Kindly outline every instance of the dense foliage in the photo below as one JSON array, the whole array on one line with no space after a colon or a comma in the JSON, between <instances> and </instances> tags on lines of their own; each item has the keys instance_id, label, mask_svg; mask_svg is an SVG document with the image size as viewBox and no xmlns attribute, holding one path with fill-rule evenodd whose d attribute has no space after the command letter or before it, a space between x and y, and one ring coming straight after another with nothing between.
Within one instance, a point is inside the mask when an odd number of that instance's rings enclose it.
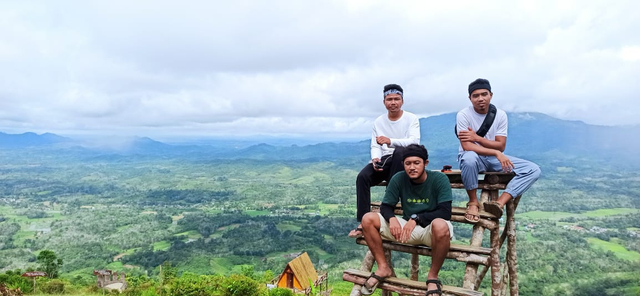
<instances>
[{"instance_id":1,"label":"dense foliage","mask_svg":"<svg viewBox=\"0 0 640 296\"><path fill-rule=\"evenodd\" d=\"M8 272L12 270L39 267L38 254L50 249L61 261L58 282L38 279L38 291L80 290L95 285L94 268L126 271L130 295L210 295L243 295L245 287L254 287L266 295L286 295L285 291L261 289L281 272L287 262L301 251L308 252L316 268L328 271L331 285L338 295L349 289L349 284L341 281L341 270L358 267L367 248L355 245L345 234L355 226L355 177L362 163L358 161L299 160L295 161L248 160L218 160L215 156L155 157L136 155L93 155L26 151L0 151L0 270L7 271L0 279L9 286L33 289L30 281ZM522 199L518 208L518 266L521 295L590 295L590 291L601 290L606 295L634 295L640 286L640 190L638 169L621 169L608 163L576 156L546 154L525 156L541 165L544 175ZM459 262L446 261L440 276L447 285L461 286L464 266ZM408 275L411 257L403 254L394 254L398 275ZM470 226L456 224L454 230L458 243L468 242L471 234ZM463 206L466 197L463 191L455 190L454 205ZM380 200L384 188L373 188L373 200ZM429 258L422 258L421 267L429 266ZM168 267L160 268L166 262L174 262ZM486 279L482 289L489 287Z\"/></svg>"}]
</instances>

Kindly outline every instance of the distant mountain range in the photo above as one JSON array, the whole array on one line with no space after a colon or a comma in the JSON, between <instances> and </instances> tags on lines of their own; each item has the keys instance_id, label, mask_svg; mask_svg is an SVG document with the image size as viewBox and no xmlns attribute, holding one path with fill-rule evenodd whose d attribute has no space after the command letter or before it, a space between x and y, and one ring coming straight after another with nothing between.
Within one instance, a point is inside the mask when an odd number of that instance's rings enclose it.
<instances>
[{"instance_id":1,"label":"distant mountain range","mask_svg":"<svg viewBox=\"0 0 640 296\"><path fill-rule=\"evenodd\" d=\"M21 148L37 146L43 146L50 145L67 142L72 140L55 134L50 133L46 133L39 135L35 133L29 132L21 134L9 134L0 132L0 147L5 148Z\"/></svg>"},{"instance_id":2,"label":"distant mountain range","mask_svg":"<svg viewBox=\"0 0 640 296\"><path fill-rule=\"evenodd\" d=\"M369 141L364 134L362 141L337 143L331 142L301 146L278 146L266 144L259 144L244 148L236 148L232 145L226 145L222 142L210 145L170 145L146 137L123 140L116 140L105 138L95 142L86 142L49 133L38 135L34 133L14 134L0 133L0 149L18 149L31 148L65 150L73 150L77 152L86 152L93 155L107 154L118 155L153 155L207 157L214 159L312 160L324 160L347 159L364 162L369 159ZM640 158L636 150L639 144L640 126L629 127L601 126L590 125L579 121L570 121L558 119L541 113L509 113L509 133L506 153L516 156L529 157L548 155L577 155L607 159L623 159L640 163ZM437 159L444 163L454 163L459 144L454 134L455 112L420 119L421 127L421 141L429 150L432 159Z\"/></svg>"}]
</instances>

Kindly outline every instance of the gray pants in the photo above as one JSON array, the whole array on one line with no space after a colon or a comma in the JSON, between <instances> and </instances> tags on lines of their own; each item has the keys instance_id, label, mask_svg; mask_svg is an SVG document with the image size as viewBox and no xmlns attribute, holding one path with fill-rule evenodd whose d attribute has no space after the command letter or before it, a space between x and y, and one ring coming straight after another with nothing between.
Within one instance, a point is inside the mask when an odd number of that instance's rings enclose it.
<instances>
[{"instance_id":1,"label":"gray pants","mask_svg":"<svg viewBox=\"0 0 640 296\"><path fill-rule=\"evenodd\" d=\"M492 156L482 156L473 151L463 151L458 155L458 159L460 167L462 180L466 190L478 189L478 174L481 172L502 172L502 166L496 157ZM539 166L529 161L506 155L513 164L516 176L507 184L505 192L510 194L514 198L521 195L539 178L541 171Z\"/></svg>"}]
</instances>

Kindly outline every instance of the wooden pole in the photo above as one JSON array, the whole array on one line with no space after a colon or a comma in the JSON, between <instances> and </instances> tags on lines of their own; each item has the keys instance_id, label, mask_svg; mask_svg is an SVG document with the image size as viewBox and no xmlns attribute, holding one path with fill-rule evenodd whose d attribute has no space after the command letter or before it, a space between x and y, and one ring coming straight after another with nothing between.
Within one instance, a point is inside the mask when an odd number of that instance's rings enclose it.
<instances>
[{"instance_id":1,"label":"wooden pole","mask_svg":"<svg viewBox=\"0 0 640 296\"><path fill-rule=\"evenodd\" d=\"M471 263L467 263L463 280L463 288L474 290L478 290L478 286L475 285L475 281L478 267L478 264ZM470 244L471 246L480 247L482 243L483 236L485 227L477 223L473 226L473 230ZM483 211L483 203L488 201L490 195L489 190L483 189L480 194L479 207Z\"/></svg>"},{"instance_id":2,"label":"wooden pole","mask_svg":"<svg viewBox=\"0 0 640 296\"><path fill-rule=\"evenodd\" d=\"M517 264L516 241L515 216L515 202L511 199L507 204L507 219L509 222L508 228L504 230L507 234L507 252L506 254L507 266L509 274L510 296L515 296L519 295L518 281L517 276Z\"/></svg>"},{"instance_id":3,"label":"wooden pole","mask_svg":"<svg viewBox=\"0 0 640 296\"><path fill-rule=\"evenodd\" d=\"M480 287L479 286L487 272L489 267L485 265L480 272L476 281L476 286ZM507 231L503 231L500 238L500 248L501 248L505 241L507 236ZM517 209L517 206L519 202L521 196L519 196L515 198L514 203L514 210L513 214L515 218L515 209ZM505 229L508 229L510 224L510 219L507 219L507 220L505 224ZM507 212L507 216L511 213Z\"/></svg>"},{"instance_id":4,"label":"wooden pole","mask_svg":"<svg viewBox=\"0 0 640 296\"><path fill-rule=\"evenodd\" d=\"M492 291L491 295L495 296L499 295L500 291L501 282L500 271L500 260L499 256L500 248L499 249L500 240L499 229L495 229L490 231L490 236L492 251L490 256L491 272L492 285L491 289Z\"/></svg>"},{"instance_id":5,"label":"wooden pole","mask_svg":"<svg viewBox=\"0 0 640 296\"><path fill-rule=\"evenodd\" d=\"M416 281L418 280L419 264L419 255L415 253L414 252L411 256L411 275L410 279Z\"/></svg>"},{"instance_id":6,"label":"wooden pole","mask_svg":"<svg viewBox=\"0 0 640 296\"><path fill-rule=\"evenodd\" d=\"M360 270L367 271L371 272L375 260L371 252L372 251L367 251L367 252L360 267ZM361 289L362 285L356 284L355 283L350 294L350 296L361 296Z\"/></svg>"},{"instance_id":7,"label":"wooden pole","mask_svg":"<svg viewBox=\"0 0 640 296\"><path fill-rule=\"evenodd\" d=\"M395 271L393 265L391 255L391 250L385 248L384 250L385 258L389 267L391 268L393 277L396 277ZM392 296L391 291L386 290L382 290L381 292L381 296Z\"/></svg>"}]
</instances>

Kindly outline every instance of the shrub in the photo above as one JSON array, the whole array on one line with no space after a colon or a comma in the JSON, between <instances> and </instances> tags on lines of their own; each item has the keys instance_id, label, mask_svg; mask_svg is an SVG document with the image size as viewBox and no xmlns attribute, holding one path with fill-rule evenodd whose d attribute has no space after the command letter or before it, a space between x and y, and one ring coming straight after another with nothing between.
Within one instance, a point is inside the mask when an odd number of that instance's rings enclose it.
<instances>
[{"instance_id":1,"label":"shrub","mask_svg":"<svg viewBox=\"0 0 640 296\"><path fill-rule=\"evenodd\" d=\"M32 279L28 278L22 277L14 272L13 271L10 275L8 271L7 274L0 274L0 283L4 283L8 287L12 289L20 288L21 291L25 293L31 293L33 290L33 286Z\"/></svg>"},{"instance_id":2,"label":"shrub","mask_svg":"<svg viewBox=\"0 0 640 296\"><path fill-rule=\"evenodd\" d=\"M274 288L269 291L269 296L294 296L293 292L291 290L283 288Z\"/></svg>"},{"instance_id":3,"label":"shrub","mask_svg":"<svg viewBox=\"0 0 640 296\"><path fill-rule=\"evenodd\" d=\"M157 295L155 287L149 287L149 288L141 292L140 296L158 296L158 293Z\"/></svg>"},{"instance_id":4,"label":"shrub","mask_svg":"<svg viewBox=\"0 0 640 296\"><path fill-rule=\"evenodd\" d=\"M55 279L50 281L49 281L42 284L39 288L42 292L49 294L60 294L64 293L65 289L65 284L64 282L60 280Z\"/></svg>"},{"instance_id":5,"label":"shrub","mask_svg":"<svg viewBox=\"0 0 640 296\"><path fill-rule=\"evenodd\" d=\"M216 290L209 282L209 277L205 276L201 276L190 273L184 273L180 277L173 280L171 284L170 291L171 295L198 296L210 295Z\"/></svg>"},{"instance_id":6,"label":"shrub","mask_svg":"<svg viewBox=\"0 0 640 296\"><path fill-rule=\"evenodd\" d=\"M223 296L255 296L264 294L264 288L261 289L260 284L256 281L246 276L242 275L231 275L224 280L221 287L221 291Z\"/></svg>"}]
</instances>

